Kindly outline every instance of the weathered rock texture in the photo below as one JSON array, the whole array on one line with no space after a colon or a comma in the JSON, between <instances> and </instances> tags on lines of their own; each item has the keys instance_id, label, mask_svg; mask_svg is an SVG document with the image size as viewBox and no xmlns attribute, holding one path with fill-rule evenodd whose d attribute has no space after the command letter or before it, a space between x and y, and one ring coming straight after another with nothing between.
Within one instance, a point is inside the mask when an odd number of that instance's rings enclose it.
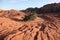
<instances>
[{"instance_id":1,"label":"weathered rock texture","mask_svg":"<svg viewBox=\"0 0 60 40\"><path fill-rule=\"evenodd\" d=\"M0 11L0 40L60 40L60 16L57 14L47 14L41 15L38 17L33 21L29 21L25 22L20 20L21 19L24 17L25 13L23 12L21 12L14 10L11 11L12 10L7 11L2 11L4 12ZM11 12L11 13L10 14L10 12Z\"/></svg>"}]
</instances>

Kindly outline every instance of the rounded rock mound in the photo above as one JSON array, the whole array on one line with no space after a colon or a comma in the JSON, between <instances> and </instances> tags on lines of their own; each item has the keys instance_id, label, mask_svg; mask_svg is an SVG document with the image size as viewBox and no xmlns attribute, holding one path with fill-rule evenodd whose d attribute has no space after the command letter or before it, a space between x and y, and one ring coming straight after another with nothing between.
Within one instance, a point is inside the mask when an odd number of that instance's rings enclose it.
<instances>
[{"instance_id":1,"label":"rounded rock mound","mask_svg":"<svg viewBox=\"0 0 60 40\"><path fill-rule=\"evenodd\" d=\"M15 15L8 17L3 16L5 17L1 16L0 17L0 40L60 40L60 20L59 15L48 14L42 15L41 15L38 17L33 21L29 21L23 22L25 21L17 21L21 19L19 19L21 15L22 18L25 14L23 12L20 12L20 15ZM24 15L21 14L23 13Z\"/></svg>"}]
</instances>

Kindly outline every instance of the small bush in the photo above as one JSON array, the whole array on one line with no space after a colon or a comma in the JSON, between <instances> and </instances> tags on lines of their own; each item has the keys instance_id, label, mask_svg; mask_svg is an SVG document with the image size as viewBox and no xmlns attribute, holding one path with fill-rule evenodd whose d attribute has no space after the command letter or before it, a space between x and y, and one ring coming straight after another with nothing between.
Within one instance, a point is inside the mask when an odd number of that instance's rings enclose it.
<instances>
[{"instance_id":1,"label":"small bush","mask_svg":"<svg viewBox=\"0 0 60 40\"><path fill-rule=\"evenodd\" d=\"M35 20L36 18L36 13L34 12L30 12L29 15L24 17L23 20L26 21L31 20Z\"/></svg>"},{"instance_id":2,"label":"small bush","mask_svg":"<svg viewBox=\"0 0 60 40\"><path fill-rule=\"evenodd\" d=\"M31 19L29 20L35 20L36 18L36 13L34 12L30 12L29 18Z\"/></svg>"},{"instance_id":3,"label":"small bush","mask_svg":"<svg viewBox=\"0 0 60 40\"><path fill-rule=\"evenodd\" d=\"M29 16L25 16L23 19L23 21L28 21L29 20Z\"/></svg>"}]
</instances>

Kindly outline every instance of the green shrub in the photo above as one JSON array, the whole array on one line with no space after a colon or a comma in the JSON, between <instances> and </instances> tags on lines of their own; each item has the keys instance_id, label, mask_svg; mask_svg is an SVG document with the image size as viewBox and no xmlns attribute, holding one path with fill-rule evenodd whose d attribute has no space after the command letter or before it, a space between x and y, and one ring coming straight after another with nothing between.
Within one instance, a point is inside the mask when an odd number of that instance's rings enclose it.
<instances>
[{"instance_id":1,"label":"green shrub","mask_svg":"<svg viewBox=\"0 0 60 40\"><path fill-rule=\"evenodd\" d=\"M36 18L36 13L34 12L30 12L29 18L31 19L29 20L35 20Z\"/></svg>"},{"instance_id":2,"label":"green shrub","mask_svg":"<svg viewBox=\"0 0 60 40\"><path fill-rule=\"evenodd\" d=\"M23 19L23 21L28 21L29 20L29 16L25 16Z\"/></svg>"},{"instance_id":3,"label":"green shrub","mask_svg":"<svg viewBox=\"0 0 60 40\"><path fill-rule=\"evenodd\" d=\"M26 21L31 20L35 20L36 18L36 13L34 12L30 12L29 15L24 17L23 20Z\"/></svg>"}]
</instances>

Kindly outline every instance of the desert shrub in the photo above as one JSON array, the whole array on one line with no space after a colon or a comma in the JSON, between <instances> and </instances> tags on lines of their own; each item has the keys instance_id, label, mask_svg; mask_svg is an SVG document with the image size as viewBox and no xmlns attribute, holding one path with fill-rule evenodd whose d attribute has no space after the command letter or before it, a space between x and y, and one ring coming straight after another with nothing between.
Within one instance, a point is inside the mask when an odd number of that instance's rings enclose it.
<instances>
[{"instance_id":1,"label":"desert shrub","mask_svg":"<svg viewBox=\"0 0 60 40\"><path fill-rule=\"evenodd\" d=\"M35 20L36 18L36 13L34 12L30 12L29 18L31 19L28 20Z\"/></svg>"},{"instance_id":2,"label":"desert shrub","mask_svg":"<svg viewBox=\"0 0 60 40\"><path fill-rule=\"evenodd\" d=\"M23 20L26 21L31 20L35 20L36 18L36 13L34 12L30 12L29 15L24 17Z\"/></svg>"},{"instance_id":3,"label":"desert shrub","mask_svg":"<svg viewBox=\"0 0 60 40\"><path fill-rule=\"evenodd\" d=\"M29 20L29 16L25 16L23 19L23 21L28 21Z\"/></svg>"}]
</instances>

